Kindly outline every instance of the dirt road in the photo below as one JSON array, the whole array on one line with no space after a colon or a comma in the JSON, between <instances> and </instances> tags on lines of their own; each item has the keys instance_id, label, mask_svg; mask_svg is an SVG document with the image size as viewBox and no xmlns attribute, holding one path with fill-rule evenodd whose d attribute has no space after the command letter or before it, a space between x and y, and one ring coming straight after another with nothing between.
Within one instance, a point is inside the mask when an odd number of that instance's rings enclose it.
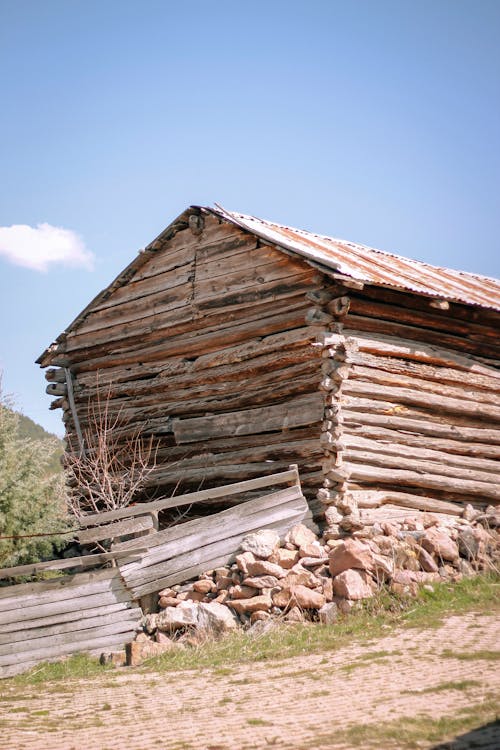
<instances>
[{"instance_id":1,"label":"dirt road","mask_svg":"<svg viewBox=\"0 0 500 750\"><path fill-rule=\"evenodd\" d=\"M2 692L0 734L1 750L146 750L160 747L164 750L303 749L371 747L376 745L355 739L356 728L367 723L379 726L424 713L435 718L454 716L465 707L487 701L500 686L500 671L490 652L498 648L499 625L493 616L469 614L449 617L440 628L429 630L406 629L369 643L326 653L224 669L169 673L139 672L125 669L106 673L94 680L65 684L54 682L40 689L31 687ZM403 737L399 744L379 743L378 747L406 747ZM354 734L347 735L345 729L354 726ZM422 748L432 746L424 742Z\"/></svg>"}]
</instances>

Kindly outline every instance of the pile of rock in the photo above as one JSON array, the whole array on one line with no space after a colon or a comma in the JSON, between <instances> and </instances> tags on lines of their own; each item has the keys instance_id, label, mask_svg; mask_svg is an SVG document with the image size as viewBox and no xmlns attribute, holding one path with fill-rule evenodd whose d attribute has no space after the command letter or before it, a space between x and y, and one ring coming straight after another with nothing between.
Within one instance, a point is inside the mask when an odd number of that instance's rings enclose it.
<instances>
[{"instance_id":1,"label":"pile of rock","mask_svg":"<svg viewBox=\"0 0 500 750\"><path fill-rule=\"evenodd\" d=\"M159 594L159 612L145 616L144 627L137 648L148 655L193 642L193 635L199 640L207 634L218 635L240 626L250 628L258 622L277 618L290 622L309 620L332 624L340 613L348 613L358 601L371 597L383 583L397 594L414 594L421 585L430 586L440 580L456 580L490 566L498 548L498 535L492 527L499 519L493 514L481 515L474 511L473 517L444 521L431 514L419 514L418 518L409 516L401 523L381 523L332 540L327 532L321 540L308 528L301 524L293 527L282 541L274 530L262 530L246 536L232 565L204 572L196 581L162 590Z\"/></svg>"}]
</instances>

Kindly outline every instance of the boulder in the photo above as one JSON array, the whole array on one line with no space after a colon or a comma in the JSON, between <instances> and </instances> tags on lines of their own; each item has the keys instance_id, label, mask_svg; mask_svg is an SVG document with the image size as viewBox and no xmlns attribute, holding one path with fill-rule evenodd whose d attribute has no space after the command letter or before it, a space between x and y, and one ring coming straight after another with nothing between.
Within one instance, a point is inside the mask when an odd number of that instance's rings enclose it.
<instances>
[{"instance_id":1,"label":"boulder","mask_svg":"<svg viewBox=\"0 0 500 750\"><path fill-rule=\"evenodd\" d=\"M366 571L357 569L349 569L342 572L333 579L333 590L335 595L351 600L358 600L372 597L374 592L375 587L370 577Z\"/></svg>"},{"instance_id":2,"label":"boulder","mask_svg":"<svg viewBox=\"0 0 500 750\"><path fill-rule=\"evenodd\" d=\"M373 553L368 545L358 541L350 539L346 539L332 550L329 555L329 567L332 578L346 570L350 569L373 570Z\"/></svg>"},{"instance_id":3,"label":"boulder","mask_svg":"<svg viewBox=\"0 0 500 750\"><path fill-rule=\"evenodd\" d=\"M263 529L256 532L251 533L244 538L241 544L241 549L245 552L250 552L257 557L262 558L268 558L278 546L280 540L279 535L276 531L269 529Z\"/></svg>"},{"instance_id":4,"label":"boulder","mask_svg":"<svg viewBox=\"0 0 500 750\"><path fill-rule=\"evenodd\" d=\"M198 611L197 629L218 636L235 629L238 624L235 616L228 608L222 604L213 602L199 604Z\"/></svg>"}]
</instances>

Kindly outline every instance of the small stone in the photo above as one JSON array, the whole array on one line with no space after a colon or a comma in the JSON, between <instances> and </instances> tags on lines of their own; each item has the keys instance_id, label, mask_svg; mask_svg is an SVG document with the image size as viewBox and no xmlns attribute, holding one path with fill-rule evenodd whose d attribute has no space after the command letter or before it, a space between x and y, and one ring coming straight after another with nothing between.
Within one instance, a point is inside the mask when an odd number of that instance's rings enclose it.
<instances>
[{"instance_id":1,"label":"small stone","mask_svg":"<svg viewBox=\"0 0 500 750\"><path fill-rule=\"evenodd\" d=\"M219 580L228 578L229 577L231 572L229 568L225 567L221 567L214 569L214 576L216 584Z\"/></svg>"},{"instance_id":2,"label":"small stone","mask_svg":"<svg viewBox=\"0 0 500 750\"><path fill-rule=\"evenodd\" d=\"M326 555L323 547L317 542L313 542L308 544L303 545L299 548L299 552L300 558L324 558Z\"/></svg>"},{"instance_id":3,"label":"small stone","mask_svg":"<svg viewBox=\"0 0 500 750\"><path fill-rule=\"evenodd\" d=\"M269 620L271 617L270 613L265 611L256 611L251 614L250 619L251 624L254 624L256 622Z\"/></svg>"},{"instance_id":4,"label":"small stone","mask_svg":"<svg viewBox=\"0 0 500 750\"><path fill-rule=\"evenodd\" d=\"M322 624L327 625L332 625L337 620L338 616L338 608L335 602L331 601L331 602L324 604L318 611L319 620Z\"/></svg>"},{"instance_id":5,"label":"small stone","mask_svg":"<svg viewBox=\"0 0 500 750\"><path fill-rule=\"evenodd\" d=\"M250 552L245 552L236 556L235 561L237 566L240 571L246 575L248 574L248 562L255 562L255 556Z\"/></svg>"},{"instance_id":6,"label":"small stone","mask_svg":"<svg viewBox=\"0 0 500 750\"><path fill-rule=\"evenodd\" d=\"M373 567L373 553L368 545L355 540L346 539L343 543L334 548L329 555L329 566L332 577L334 577L346 570L354 568L364 570L371 570Z\"/></svg>"},{"instance_id":7,"label":"small stone","mask_svg":"<svg viewBox=\"0 0 500 750\"><path fill-rule=\"evenodd\" d=\"M220 576L216 581L215 587L218 592L223 590L227 590L233 583L231 576Z\"/></svg>"},{"instance_id":8,"label":"small stone","mask_svg":"<svg viewBox=\"0 0 500 750\"><path fill-rule=\"evenodd\" d=\"M193 583L193 590L205 594L211 592L215 590L215 586L213 582L209 579L201 579Z\"/></svg>"},{"instance_id":9,"label":"small stone","mask_svg":"<svg viewBox=\"0 0 500 750\"><path fill-rule=\"evenodd\" d=\"M297 585L305 586L311 588L321 585L321 579L317 578L312 572L303 570L299 572L289 572L287 576L279 582L282 588L287 589Z\"/></svg>"},{"instance_id":10,"label":"small stone","mask_svg":"<svg viewBox=\"0 0 500 750\"><path fill-rule=\"evenodd\" d=\"M275 564L288 571L297 562L299 558L299 554L297 550L289 550L285 548L279 548L273 552L268 561Z\"/></svg>"},{"instance_id":11,"label":"small stone","mask_svg":"<svg viewBox=\"0 0 500 750\"><path fill-rule=\"evenodd\" d=\"M304 622L305 618L302 610L298 606L294 606L286 613L284 617L285 621L290 622L295 622L300 623Z\"/></svg>"},{"instance_id":12,"label":"small stone","mask_svg":"<svg viewBox=\"0 0 500 750\"><path fill-rule=\"evenodd\" d=\"M217 636L235 629L237 626L237 621L233 613L225 605L215 602L203 603L199 605L198 612L197 631L207 632Z\"/></svg>"},{"instance_id":13,"label":"small stone","mask_svg":"<svg viewBox=\"0 0 500 750\"><path fill-rule=\"evenodd\" d=\"M176 607L167 608L157 615L157 629L168 632L182 628L192 626L196 626L198 618L198 602L193 602L183 601Z\"/></svg>"},{"instance_id":14,"label":"small stone","mask_svg":"<svg viewBox=\"0 0 500 750\"><path fill-rule=\"evenodd\" d=\"M160 643L148 640L147 642L139 641L137 640L126 644L126 664L129 666L138 666L143 663L146 659L156 657L177 647L176 644L169 639L169 643Z\"/></svg>"},{"instance_id":15,"label":"small stone","mask_svg":"<svg viewBox=\"0 0 500 750\"><path fill-rule=\"evenodd\" d=\"M285 538L285 541L294 545L295 547L300 548L309 543L316 541L316 535L303 524L299 524L292 527L288 532Z\"/></svg>"},{"instance_id":16,"label":"small stone","mask_svg":"<svg viewBox=\"0 0 500 750\"><path fill-rule=\"evenodd\" d=\"M463 511L462 516L465 520L469 521L473 521L477 516L479 512L475 510L473 506L470 504L466 504Z\"/></svg>"},{"instance_id":17,"label":"small stone","mask_svg":"<svg viewBox=\"0 0 500 750\"><path fill-rule=\"evenodd\" d=\"M256 589L252 587L248 586L239 585L235 585L229 589L229 594L231 599L244 599L249 598L256 595Z\"/></svg>"},{"instance_id":18,"label":"small stone","mask_svg":"<svg viewBox=\"0 0 500 750\"><path fill-rule=\"evenodd\" d=\"M336 595L342 597L352 600L357 600L372 597L374 592L375 587L369 575L363 570L349 569L342 572L333 579L333 590Z\"/></svg>"},{"instance_id":19,"label":"small stone","mask_svg":"<svg viewBox=\"0 0 500 750\"><path fill-rule=\"evenodd\" d=\"M421 545L426 551L440 559L448 561L454 561L459 559L459 550L457 544L444 532L435 527L426 529L425 535L421 540Z\"/></svg>"},{"instance_id":20,"label":"small stone","mask_svg":"<svg viewBox=\"0 0 500 750\"><path fill-rule=\"evenodd\" d=\"M417 551L418 560L423 570L429 572L438 572L438 567L432 555L428 552L422 547Z\"/></svg>"},{"instance_id":21,"label":"small stone","mask_svg":"<svg viewBox=\"0 0 500 750\"><path fill-rule=\"evenodd\" d=\"M393 574L394 570L394 564L393 560L389 558L382 555L377 554L373 554L373 569L374 575L377 580L381 582L386 580L390 578Z\"/></svg>"},{"instance_id":22,"label":"small stone","mask_svg":"<svg viewBox=\"0 0 500 750\"><path fill-rule=\"evenodd\" d=\"M265 595L258 595L248 599L230 600L226 600L226 605L230 607L235 611L239 613L251 613L257 611L268 611L271 609L272 603L269 597Z\"/></svg>"},{"instance_id":23,"label":"small stone","mask_svg":"<svg viewBox=\"0 0 500 750\"><path fill-rule=\"evenodd\" d=\"M262 560L256 560L253 562L249 562L247 568L248 576L270 575L279 579L283 578L287 575L287 571L276 564Z\"/></svg>"},{"instance_id":24,"label":"small stone","mask_svg":"<svg viewBox=\"0 0 500 750\"><path fill-rule=\"evenodd\" d=\"M163 608L170 607L175 607L179 604L180 600L176 597L168 596L162 596L159 600L159 607Z\"/></svg>"},{"instance_id":25,"label":"small stone","mask_svg":"<svg viewBox=\"0 0 500 750\"><path fill-rule=\"evenodd\" d=\"M161 597L165 596L166 597L173 597L176 595L177 591L172 588L165 588L158 593L158 596Z\"/></svg>"},{"instance_id":26,"label":"small stone","mask_svg":"<svg viewBox=\"0 0 500 750\"><path fill-rule=\"evenodd\" d=\"M478 557L480 545L479 541L476 536L470 528L466 528L459 532L457 538L458 547L460 555L469 561L476 559Z\"/></svg>"},{"instance_id":27,"label":"small stone","mask_svg":"<svg viewBox=\"0 0 500 750\"><path fill-rule=\"evenodd\" d=\"M325 521L328 527L338 524L342 519L342 515L334 505L330 505L324 510Z\"/></svg>"},{"instance_id":28,"label":"small stone","mask_svg":"<svg viewBox=\"0 0 500 750\"><path fill-rule=\"evenodd\" d=\"M273 604L281 608L286 608L290 606L297 606L303 609L320 609L326 602L324 595L318 592L301 585L297 585L287 589L283 590L273 595Z\"/></svg>"},{"instance_id":29,"label":"small stone","mask_svg":"<svg viewBox=\"0 0 500 750\"><path fill-rule=\"evenodd\" d=\"M100 657L99 661L101 665L112 665L118 667L125 666L126 662L126 653L123 649L122 651L117 651L102 653Z\"/></svg>"},{"instance_id":30,"label":"small stone","mask_svg":"<svg viewBox=\"0 0 500 750\"><path fill-rule=\"evenodd\" d=\"M244 538L241 544L241 549L245 552L252 552L256 557L263 558L268 558L279 545L280 538L278 533L271 529L264 529L251 533Z\"/></svg>"},{"instance_id":31,"label":"small stone","mask_svg":"<svg viewBox=\"0 0 500 750\"><path fill-rule=\"evenodd\" d=\"M327 602L331 602L333 599L333 579L329 578L322 579L322 584L323 594Z\"/></svg>"},{"instance_id":32,"label":"small stone","mask_svg":"<svg viewBox=\"0 0 500 750\"><path fill-rule=\"evenodd\" d=\"M186 601L203 602L206 596L204 593L197 591L193 590L193 591L188 592L188 595Z\"/></svg>"},{"instance_id":33,"label":"small stone","mask_svg":"<svg viewBox=\"0 0 500 750\"><path fill-rule=\"evenodd\" d=\"M268 576L257 576L245 578L243 582L243 586L250 587L256 589L270 589L276 587L278 584L278 578L272 576L266 575Z\"/></svg>"},{"instance_id":34,"label":"small stone","mask_svg":"<svg viewBox=\"0 0 500 750\"><path fill-rule=\"evenodd\" d=\"M328 557L324 557L320 558L316 557L303 557L300 562L304 567L309 568L315 568L321 565L325 565L325 563L328 563L329 559Z\"/></svg>"},{"instance_id":35,"label":"small stone","mask_svg":"<svg viewBox=\"0 0 500 750\"><path fill-rule=\"evenodd\" d=\"M381 528L383 532L386 536L395 537L397 536L398 532L398 527L393 524L389 522L384 522L381 524Z\"/></svg>"}]
</instances>

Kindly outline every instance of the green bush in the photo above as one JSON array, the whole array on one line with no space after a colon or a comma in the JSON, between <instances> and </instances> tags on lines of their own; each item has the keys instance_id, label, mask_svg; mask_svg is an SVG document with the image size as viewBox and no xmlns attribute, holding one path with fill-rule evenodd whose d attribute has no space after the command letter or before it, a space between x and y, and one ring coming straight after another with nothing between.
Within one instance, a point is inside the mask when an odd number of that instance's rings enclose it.
<instances>
[{"instance_id":1,"label":"green bush","mask_svg":"<svg viewBox=\"0 0 500 750\"><path fill-rule=\"evenodd\" d=\"M61 472L54 474L47 469L57 446L50 441L18 437L19 415L11 409L0 392L0 537L25 537L21 538L0 538L0 568L35 562L51 557L56 549L64 544L64 537L26 537L30 535L61 532L68 528L63 476Z\"/></svg>"}]
</instances>

